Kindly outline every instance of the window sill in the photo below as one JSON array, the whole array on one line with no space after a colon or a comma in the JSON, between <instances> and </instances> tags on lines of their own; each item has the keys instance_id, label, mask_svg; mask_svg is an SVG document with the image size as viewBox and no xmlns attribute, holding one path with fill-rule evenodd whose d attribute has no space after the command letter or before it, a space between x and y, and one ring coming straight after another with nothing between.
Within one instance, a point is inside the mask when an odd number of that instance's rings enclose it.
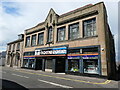
<instances>
[{"instance_id":1,"label":"window sill","mask_svg":"<svg viewBox=\"0 0 120 90\"><path fill-rule=\"evenodd\" d=\"M38 46L43 46L45 44L37 44L39 45L35 45Z\"/></svg>"},{"instance_id":2,"label":"window sill","mask_svg":"<svg viewBox=\"0 0 120 90\"><path fill-rule=\"evenodd\" d=\"M98 35L94 35L96 36L89 36L83 37L85 40L85 38L89 38L98 37Z\"/></svg>"},{"instance_id":3,"label":"window sill","mask_svg":"<svg viewBox=\"0 0 120 90\"><path fill-rule=\"evenodd\" d=\"M32 46L30 46L25 46L25 48L28 48Z\"/></svg>"},{"instance_id":4,"label":"window sill","mask_svg":"<svg viewBox=\"0 0 120 90\"><path fill-rule=\"evenodd\" d=\"M63 42L67 41L65 40L61 41L56 41L56 43Z\"/></svg>"},{"instance_id":5,"label":"window sill","mask_svg":"<svg viewBox=\"0 0 120 90\"><path fill-rule=\"evenodd\" d=\"M87 39L92 38L98 37L98 35L95 36L85 37L82 38L72 39L61 41L56 41L56 43L58 43L69 42L74 41Z\"/></svg>"},{"instance_id":6,"label":"window sill","mask_svg":"<svg viewBox=\"0 0 120 90\"><path fill-rule=\"evenodd\" d=\"M51 42L46 42L46 44L53 44L53 41L49 41Z\"/></svg>"}]
</instances>

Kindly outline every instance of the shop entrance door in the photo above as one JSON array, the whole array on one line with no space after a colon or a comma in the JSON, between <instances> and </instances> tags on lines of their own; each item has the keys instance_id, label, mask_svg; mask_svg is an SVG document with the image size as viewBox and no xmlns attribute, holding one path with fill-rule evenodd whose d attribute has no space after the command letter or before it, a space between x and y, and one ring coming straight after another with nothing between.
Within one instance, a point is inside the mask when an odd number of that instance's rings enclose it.
<instances>
[{"instance_id":1,"label":"shop entrance door","mask_svg":"<svg viewBox=\"0 0 120 90\"><path fill-rule=\"evenodd\" d=\"M62 72L60 73L65 72L65 59L63 58L57 58L56 63L56 70L54 71L58 72Z\"/></svg>"},{"instance_id":2,"label":"shop entrance door","mask_svg":"<svg viewBox=\"0 0 120 90\"><path fill-rule=\"evenodd\" d=\"M42 70L42 59L36 59L36 68L34 69L38 70Z\"/></svg>"},{"instance_id":3,"label":"shop entrance door","mask_svg":"<svg viewBox=\"0 0 120 90\"><path fill-rule=\"evenodd\" d=\"M97 74L98 74L98 60L96 59L92 60L94 59L86 59L88 60L83 60L84 64L84 73Z\"/></svg>"},{"instance_id":4,"label":"shop entrance door","mask_svg":"<svg viewBox=\"0 0 120 90\"><path fill-rule=\"evenodd\" d=\"M52 59L49 59L45 60L45 71L52 72L52 66L53 62L52 64Z\"/></svg>"}]
</instances>

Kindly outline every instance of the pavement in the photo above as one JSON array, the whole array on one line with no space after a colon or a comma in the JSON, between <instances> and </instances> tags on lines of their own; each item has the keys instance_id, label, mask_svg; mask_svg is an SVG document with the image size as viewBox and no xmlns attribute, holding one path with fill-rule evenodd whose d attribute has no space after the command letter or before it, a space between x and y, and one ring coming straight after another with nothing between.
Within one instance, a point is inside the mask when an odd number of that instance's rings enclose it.
<instances>
[{"instance_id":1,"label":"pavement","mask_svg":"<svg viewBox=\"0 0 120 90\"><path fill-rule=\"evenodd\" d=\"M63 73L56 73L48 72L44 72L40 70L34 70L18 68L2 67L2 72L1 70L2 76L2 78L1 78L3 90L4 90L5 87L5 90L9 88L19 88L26 90L30 89L31 88L113 88L117 89L118 87L118 81L103 79L102 78L90 77L80 76L70 75Z\"/></svg>"}]
</instances>

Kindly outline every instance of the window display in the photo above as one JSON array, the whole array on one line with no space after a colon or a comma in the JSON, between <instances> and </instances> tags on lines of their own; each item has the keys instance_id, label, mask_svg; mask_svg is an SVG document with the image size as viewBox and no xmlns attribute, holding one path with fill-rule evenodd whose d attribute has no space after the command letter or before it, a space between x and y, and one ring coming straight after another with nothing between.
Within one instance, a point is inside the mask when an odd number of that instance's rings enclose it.
<instances>
[{"instance_id":1,"label":"window display","mask_svg":"<svg viewBox=\"0 0 120 90\"><path fill-rule=\"evenodd\" d=\"M35 66L35 60L31 59L30 61L29 59L29 68L34 68Z\"/></svg>"},{"instance_id":2,"label":"window display","mask_svg":"<svg viewBox=\"0 0 120 90\"><path fill-rule=\"evenodd\" d=\"M93 60L87 59L89 60L84 60L84 73L87 73L98 74L98 60Z\"/></svg>"},{"instance_id":3,"label":"window display","mask_svg":"<svg viewBox=\"0 0 120 90\"><path fill-rule=\"evenodd\" d=\"M79 72L79 60L68 60L68 70L72 72Z\"/></svg>"},{"instance_id":4,"label":"window display","mask_svg":"<svg viewBox=\"0 0 120 90\"><path fill-rule=\"evenodd\" d=\"M24 59L23 63L23 67L28 67L28 60L26 59Z\"/></svg>"}]
</instances>

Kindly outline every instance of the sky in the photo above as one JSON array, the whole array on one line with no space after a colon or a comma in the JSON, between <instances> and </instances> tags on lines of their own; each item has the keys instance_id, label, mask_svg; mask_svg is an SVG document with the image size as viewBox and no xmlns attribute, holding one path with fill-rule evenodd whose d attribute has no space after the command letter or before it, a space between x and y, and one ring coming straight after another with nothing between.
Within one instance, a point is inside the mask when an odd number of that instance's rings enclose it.
<instances>
[{"instance_id":1,"label":"sky","mask_svg":"<svg viewBox=\"0 0 120 90\"><path fill-rule=\"evenodd\" d=\"M117 58L118 56L118 20L118 0L82 0L46 0L1 0L0 5L0 51L2 51L6 50L6 44L9 42L16 40L18 37L17 35L25 32L23 31L25 30L35 26L39 23L44 21L46 18L51 7L52 8L53 8L58 15L60 15L64 13L68 12L77 8L84 6L88 4L94 4L99 2L102 1L104 2L107 10L108 18L108 22L110 26L110 28L115 39L116 52Z\"/></svg>"}]
</instances>

